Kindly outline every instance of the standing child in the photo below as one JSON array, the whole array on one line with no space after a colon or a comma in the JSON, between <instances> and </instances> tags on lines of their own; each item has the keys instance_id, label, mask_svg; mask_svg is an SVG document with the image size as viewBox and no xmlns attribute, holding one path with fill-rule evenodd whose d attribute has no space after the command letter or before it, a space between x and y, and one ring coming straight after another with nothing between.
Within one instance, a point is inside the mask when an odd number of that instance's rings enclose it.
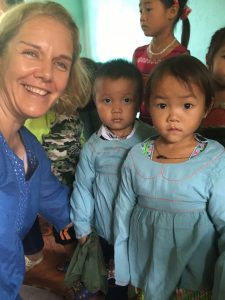
<instances>
[{"instance_id":1,"label":"standing child","mask_svg":"<svg viewBox=\"0 0 225 300\"><path fill-rule=\"evenodd\" d=\"M168 58L188 53L187 47L188 45L190 33L190 24L187 17L191 10L186 6L187 0L154 0L148 1L144 0L140 0L139 6L140 12L140 19L141 27L145 35L152 38L150 44L139 47L136 49L133 55L133 62L141 72L145 83L152 71L159 62ZM145 122L151 124L151 121L148 109L145 106L144 102L142 102L140 110L140 119ZM181 43L178 42L174 35L174 28L179 20L182 20L183 24L182 31Z\"/></svg>"},{"instance_id":2,"label":"standing child","mask_svg":"<svg viewBox=\"0 0 225 300\"><path fill-rule=\"evenodd\" d=\"M135 119L142 97L143 87L141 74L133 64L121 59L117 59L104 63L97 72L95 80L93 94L100 120L102 121L102 125L98 131L92 135L81 151L80 159L76 170L74 188L71 199L71 204L72 208L71 219L75 226L76 235L82 245L85 243L89 234L95 229L98 235L100 236L106 263L110 263L114 256L113 245L113 215L114 201L117 194L117 190L120 180L120 168L130 148L150 135L152 131L151 127ZM127 299L127 288L113 286L109 288L108 294L106 299Z\"/></svg>"},{"instance_id":3,"label":"standing child","mask_svg":"<svg viewBox=\"0 0 225 300\"><path fill-rule=\"evenodd\" d=\"M213 107L207 118L203 121L202 126L201 132L207 137L215 139L221 143L225 146L225 26L215 32L212 37L206 57L206 61L209 69L212 75L214 84L215 92L215 98Z\"/></svg>"},{"instance_id":4,"label":"standing child","mask_svg":"<svg viewBox=\"0 0 225 300\"><path fill-rule=\"evenodd\" d=\"M191 299L191 293L195 293L195 299L211 299L210 292L213 288L213 299L221 300L225 298L224 279L225 269L225 188L224 182L225 174L225 154L224 147L214 140L209 140L195 133L203 119L207 114L212 104L214 94L209 71L200 61L193 57L186 55L170 58L160 63L150 77L146 87L146 103L150 111L153 123L159 135L149 139L133 147L129 153L122 168L121 183L115 207L115 261L116 283L122 285L132 284L143 289L145 294L145 299L168 300L179 290L179 300L185 295Z\"/></svg>"}]
</instances>

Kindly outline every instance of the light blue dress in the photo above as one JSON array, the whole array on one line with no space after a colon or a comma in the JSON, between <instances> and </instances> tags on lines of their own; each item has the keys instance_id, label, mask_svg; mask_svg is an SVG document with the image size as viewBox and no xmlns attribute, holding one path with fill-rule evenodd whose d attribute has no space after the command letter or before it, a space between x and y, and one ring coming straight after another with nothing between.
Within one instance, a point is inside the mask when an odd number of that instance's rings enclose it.
<instances>
[{"instance_id":1,"label":"light blue dress","mask_svg":"<svg viewBox=\"0 0 225 300\"><path fill-rule=\"evenodd\" d=\"M144 290L146 300L169 300L177 287L190 290L213 289L213 300L225 300L225 156L224 147L215 141L209 140L205 150L188 161L174 164L164 164L153 161L143 153L142 144L135 145L128 154L127 158L122 168L122 175L121 184L116 202L115 213L115 264L116 282L120 285L132 284Z\"/></svg>"},{"instance_id":2,"label":"light blue dress","mask_svg":"<svg viewBox=\"0 0 225 300\"><path fill-rule=\"evenodd\" d=\"M62 186L56 178L51 172L51 167L50 162L46 155L44 150L41 145L33 135L26 128L21 128L20 133L26 149L29 167L28 171L30 175L28 179L25 178L24 167L23 161L18 158L9 147L1 132L0 135L0 300L17 300L21 299L18 293L23 280L25 271L24 254L22 241L34 222L38 213L42 215L59 230L63 228L70 223L69 214L69 204L68 189Z\"/></svg>"},{"instance_id":3,"label":"light blue dress","mask_svg":"<svg viewBox=\"0 0 225 300\"><path fill-rule=\"evenodd\" d=\"M88 235L94 227L98 235L102 237L111 244L113 244L113 223L112 219L113 215L114 201L117 194L118 185L120 180L120 174L121 166L124 161L129 150L136 144L144 140L153 133L152 127L140 121L137 121L137 127L132 137L125 139L104 140L95 133L90 138L85 144L81 152L79 162L76 169L74 188L71 198L71 205L72 209L71 214L71 219L74 224L77 238Z\"/></svg>"}]
</instances>

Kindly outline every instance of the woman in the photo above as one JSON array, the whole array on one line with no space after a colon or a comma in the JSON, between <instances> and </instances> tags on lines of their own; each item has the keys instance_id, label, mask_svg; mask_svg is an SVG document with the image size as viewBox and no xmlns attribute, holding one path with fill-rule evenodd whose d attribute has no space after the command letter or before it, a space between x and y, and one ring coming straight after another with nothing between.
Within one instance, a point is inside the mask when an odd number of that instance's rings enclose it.
<instances>
[{"instance_id":1,"label":"woman","mask_svg":"<svg viewBox=\"0 0 225 300\"><path fill-rule=\"evenodd\" d=\"M0 63L1 67L0 82L0 212L0 299L8 300L21 299L18 293L24 274L24 258L22 240L31 227L38 213L42 215L59 230L63 229L70 223L68 197L68 190L60 184L52 174L50 164L42 147L35 138L23 125L26 119L39 117L47 112L63 94L68 96L63 98L67 107L75 101L79 104L88 90L87 85L87 79L78 59L80 50L78 28L66 10L60 5L54 2L38 3L22 3L2 16L0 30ZM72 91L76 90L76 95L72 98Z\"/></svg>"}]
</instances>

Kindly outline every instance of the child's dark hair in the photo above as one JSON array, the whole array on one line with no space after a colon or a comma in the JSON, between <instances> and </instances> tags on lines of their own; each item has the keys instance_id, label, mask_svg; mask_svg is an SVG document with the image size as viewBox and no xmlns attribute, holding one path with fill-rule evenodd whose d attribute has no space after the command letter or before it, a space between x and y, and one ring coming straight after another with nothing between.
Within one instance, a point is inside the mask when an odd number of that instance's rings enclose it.
<instances>
[{"instance_id":1,"label":"child's dark hair","mask_svg":"<svg viewBox=\"0 0 225 300\"><path fill-rule=\"evenodd\" d=\"M95 77L95 81L102 78L107 78L115 80L123 78L126 79L133 81L136 85L137 101L138 106L140 104L143 97L143 81L141 73L134 64L124 59L114 59L107 62L103 63L97 71Z\"/></svg>"},{"instance_id":2,"label":"child's dark hair","mask_svg":"<svg viewBox=\"0 0 225 300\"><path fill-rule=\"evenodd\" d=\"M180 18L182 21L182 29L181 44L185 47L187 48L189 42L190 34L190 24L189 19L185 15L184 13L187 8L186 6L188 1L189 0L178 0L179 7L178 11L177 16L174 22L174 28L175 26L179 20ZM170 7L174 4L174 0L159 0L168 8Z\"/></svg>"},{"instance_id":3,"label":"child's dark hair","mask_svg":"<svg viewBox=\"0 0 225 300\"><path fill-rule=\"evenodd\" d=\"M206 56L206 62L210 70L211 70L213 64L213 60L215 56L215 55L219 50L221 47L225 45L225 27L223 27L215 32L212 37L211 40L208 50L208 52Z\"/></svg>"},{"instance_id":4,"label":"child's dark hair","mask_svg":"<svg viewBox=\"0 0 225 300\"><path fill-rule=\"evenodd\" d=\"M149 108L149 103L152 92L154 89L155 85L159 83L165 75L170 75L176 78L177 80L182 82L186 85L191 89L191 84L196 84L205 95L205 106L207 111L212 105L214 97L214 90L211 75L209 71L205 65L201 61L194 57L189 55L179 55L181 56L172 57L165 60L159 63L151 74L148 80L146 85L145 96L145 103Z\"/></svg>"}]
</instances>

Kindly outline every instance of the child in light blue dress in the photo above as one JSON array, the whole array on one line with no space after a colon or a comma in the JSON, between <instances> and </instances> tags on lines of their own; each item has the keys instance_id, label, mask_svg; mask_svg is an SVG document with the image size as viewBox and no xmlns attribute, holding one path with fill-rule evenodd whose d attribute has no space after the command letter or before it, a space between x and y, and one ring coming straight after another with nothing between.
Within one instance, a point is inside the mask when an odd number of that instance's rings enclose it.
<instances>
[{"instance_id":1,"label":"child in light blue dress","mask_svg":"<svg viewBox=\"0 0 225 300\"><path fill-rule=\"evenodd\" d=\"M76 235L82 245L84 244L89 235L94 229L100 237L106 262L111 265L112 260L114 255L113 250L113 216L114 202L117 195L117 191L120 180L120 170L128 152L134 145L144 140L155 131L148 125L135 118L142 98L143 86L141 74L135 66L131 63L121 59L117 59L104 63L97 72L95 81L93 94L100 120L102 121L102 125L98 131L91 136L82 149L76 171L74 185L74 190L72 194L71 201L72 210L71 214L71 218L74 224ZM106 299L126 300L127 296L127 290L119 287L119 291L112 283L113 288L110 288L111 281Z\"/></svg>"},{"instance_id":2,"label":"child in light blue dress","mask_svg":"<svg viewBox=\"0 0 225 300\"><path fill-rule=\"evenodd\" d=\"M209 71L200 61L193 57L186 55L172 58L160 63L150 77L147 84L146 100L154 125L159 135L134 146L128 154L122 169L121 184L115 206L115 276L117 285L125 285L129 283L144 290L144 300L166 300L171 299L177 295L178 299L212 299L220 300L225 299L225 158L224 147L216 141L207 139L195 133L201 123L202 119L206 117L212 106L214 94Z\"/></svg>"}]
</instances>

